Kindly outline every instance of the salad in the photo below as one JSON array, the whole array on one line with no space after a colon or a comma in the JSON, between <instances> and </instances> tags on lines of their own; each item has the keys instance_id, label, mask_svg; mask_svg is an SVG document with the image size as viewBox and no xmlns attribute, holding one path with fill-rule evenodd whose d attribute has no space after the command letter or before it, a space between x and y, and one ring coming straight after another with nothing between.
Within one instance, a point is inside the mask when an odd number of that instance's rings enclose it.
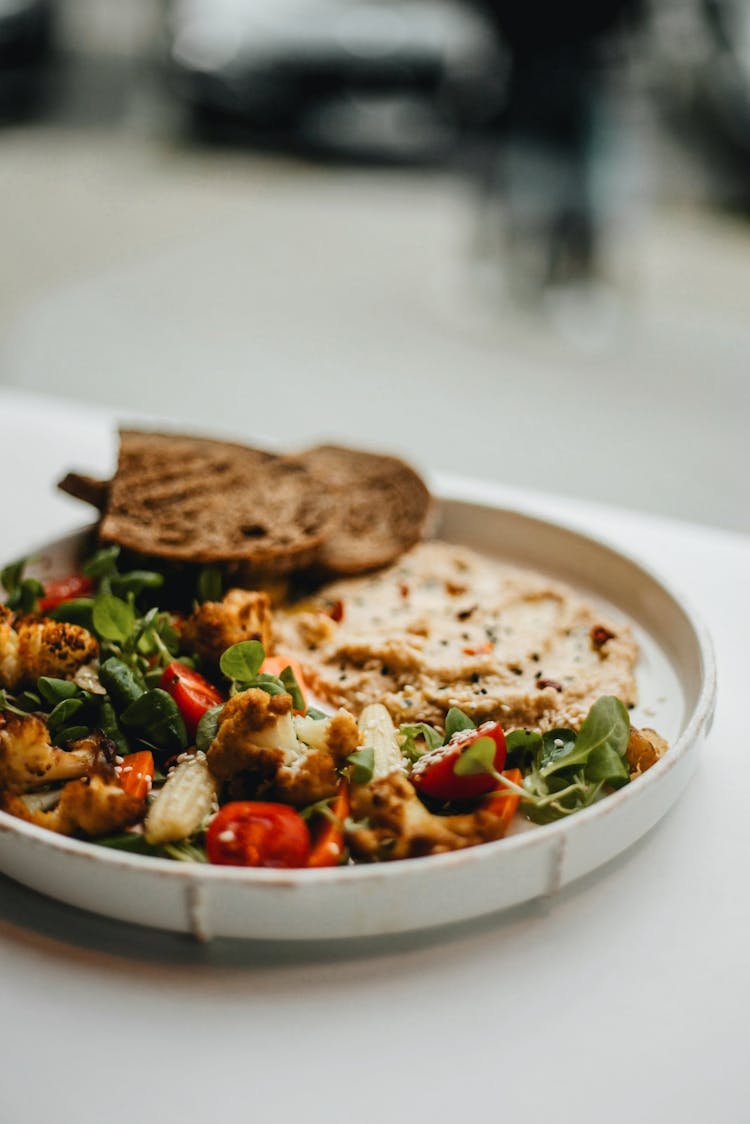
<instances>
[{"instance_id":1,"label":"salad","mask_svg":"<svg viewBox=\"0 0 750 1124\"><path fill-rule=\"evenodd\" d=\"M653 731L632 729L626 706L612 694L599 697L577 729L505 729L496 721L474 722L462 709L450 708L442 726L416 721L396 726L383 703L369 703L357 715L343 708L331 713L313 705L302 667L273 648L272 598L267 590L226 589L219 566L159 570L126 568L118 545L97 550L75 575L41 583L23 560L5 568L0 575L6 598L0 609L0 809L29 822L104 846L173 860L253 867L311 868L419 857L490 842L529 823L542 824L570 816L630 782L659 758L667 744Z\"/></svg>"}]
</instances>

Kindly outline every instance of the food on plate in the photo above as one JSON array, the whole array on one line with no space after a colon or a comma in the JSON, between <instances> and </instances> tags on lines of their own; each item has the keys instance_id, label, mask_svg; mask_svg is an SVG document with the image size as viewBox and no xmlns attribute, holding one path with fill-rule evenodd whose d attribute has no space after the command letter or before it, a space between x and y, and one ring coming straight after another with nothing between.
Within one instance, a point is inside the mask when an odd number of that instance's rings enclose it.
<instances>
[{"instance_id":1,"label":"food on plate","mask_svg":"<svg viewBox=\"0 0 750 1124\"><path fill-rule=\"evenodd\" d=\"M329 703L357 711L371 702L382 701L398 722L417 720L441 724L451 706L465 710L475 721L498 720L505 729L528 725L542 730L560 726L579 726L597 696L612 694L629 706L636 702L637 646L626 621L613 621L574 589L544 576L490 559L466 548L440 542L418 544L389 568L360 578L326 584L309 597L274 614L275 643L282 650L299 661L313 689Z\"/></svg>"},{"instance_id":2,"label":"food on plate","mask_svg":"<svg viewBox=\"0 0 750 1124\"><path fill-rule=\"evenodd\" d=\"M424 535L431 509L431 498L423 481L412 468L397 458L330 445L317 447L293 456L281 456L234 443L172 434L122 430L116 475L109 482L70 472L59 485L67 492L100 509L99 539L155 558L193 562L233 563L254 571L272 569L276 574L298 571L312 565L335 574L357 573L387 564Z\"/></svg>"},{"instance_id":3,"label":"food on plate","mask_svg":"<svg viewBox=\"0 0 750 1124\"><path fill-rule=\"evenodd\" d=\"M429 501L399 461L326 446L302 456L300 497L313 479L322 496L336 497L336 515L309 524L285 536L277 523L259 551L266 563L284 538L278 571L237 570L227 505L195 524L196 554L188 555L190 505L195 503L199 464L232 491L239 464L292 479L280 458L188 438L176 438L170 462L163 436L125 433L116 481L90 494L107 498L99 546L75 573L41 581L20 561L1 571L6 601L0 609L0 809L40 827L148 856L225 865L308 868L420 858L494 841L511 831L573 815L650 769L668 747L657 732L632 728L627 709L635 703L637 646L627 623L602 612L570 587L446 543L414 544L424 530ZM176 555L160 515L160 499L179 514L181 544ZM389 519L366 514L378 495L399 508ZM223 537L226 566L205 545ZM306 557L306 573L289 580L289 567ZM322 535L310 569L312 524ZM123 542L105 542L115 526ZM346 490L351 472L359 484Z\"/></svg>"}]
</instances>

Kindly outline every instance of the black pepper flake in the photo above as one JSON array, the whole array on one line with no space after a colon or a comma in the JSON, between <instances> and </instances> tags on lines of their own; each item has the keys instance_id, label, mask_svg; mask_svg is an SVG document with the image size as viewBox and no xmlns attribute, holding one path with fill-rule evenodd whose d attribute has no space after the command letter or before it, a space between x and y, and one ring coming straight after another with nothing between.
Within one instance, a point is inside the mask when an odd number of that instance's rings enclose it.
<instances>
[{"instance_id":1,"label":"black pepper flake","mask_svg":"<svg viewBox=\"0 0 750 1124\"><path fill-rule=\"evenodd\" d=\"M382 676L386 676L390 675L390 669L387 665L383 665L380 672Z\"/></svg>"},{"instance_id":2,"label":"black pepper flake","mask_svg":"<svg viewBox=\"0 0 750 1124\"><path fill-rule=\"evenodd\" d=\"M516 666L510 666L509 668L510 672L517 676L523 675L523 668Z\"/></svg>"},{"instance_id":3,"label":"black pepper flake","mask_svg":"<svg viewBox=\"0 0 750 1124\"><path fill-rule=\"evenodd\" d=\"M540 657L538 653L531 653L530 658L533 662L537 662L538 663L540 659Z\"/></svg>"},{"instance_id":4,"label":"black pepper flake","mask_svg":"<svg viewBox=\"0 0 750 1124\"><path fill-rule=\"evenodd\" d=\"M475 684L479 682L480 678L480 677L479 673L473 673L471 677L471 682Z\"/></svg>"},{"instance_id":5,"label":"black pepper flake","mask_svg":"<svg viewBox=\"0 0 750 1124\"><path fill-rule=\"evenodd\" d=\"M544 673L540 670L535 673L535 679L539 680L542 676L543 674Z\"/></svg>"}]
</instances>

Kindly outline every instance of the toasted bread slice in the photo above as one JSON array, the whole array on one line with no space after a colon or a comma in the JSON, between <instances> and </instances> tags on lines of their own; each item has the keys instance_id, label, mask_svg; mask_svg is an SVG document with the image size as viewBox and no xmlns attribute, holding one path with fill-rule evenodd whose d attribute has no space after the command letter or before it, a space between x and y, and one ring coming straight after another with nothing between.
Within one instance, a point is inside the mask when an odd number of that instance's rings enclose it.
<instances>
[{"instance_id":1,"label":"toasted bread slice","mask_svg":"<svg viewBox=\"0 0 750 1124\"><path fill-rule=\"evenodd\" d=\"M334 445L321 445L299 455L298 460L324 488L332 500L336 512L333 525L318 552L317 563L331 575L353 575L387 565L422 538L426 532L431 510L431 497L422 479L410 466L396 458Z\"/></svg>"},{"instance_id":2,"label":"toasted bread slice","mask_svg":"<svg viewBox=\"0 0 750 1124\"><path fill-rule=\"evenodd\" d=\"M249 567L287 572L311 564L331 527L332 505L316 478L298 459L286 458L237 444L188 436L121 430L117 472L109 487L106 506L99 530L100 539L157 558L199 563L240 562Z\"/></svg>"}]
</instances>

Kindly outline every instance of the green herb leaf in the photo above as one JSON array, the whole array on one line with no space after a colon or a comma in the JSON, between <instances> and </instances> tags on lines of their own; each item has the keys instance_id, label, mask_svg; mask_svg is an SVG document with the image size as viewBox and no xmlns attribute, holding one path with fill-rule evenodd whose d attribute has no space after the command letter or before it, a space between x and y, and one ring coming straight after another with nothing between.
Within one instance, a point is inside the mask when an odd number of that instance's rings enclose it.
<instances>
[{"instance_id":1,"label":"green herb leaf","mask_svg":"<svg viewBox=\"0 0 750 1124\"><path fill-rule=\"evenodd\" d=\"M47 615L53 619L79 625L93 632L93 610L95 602L94 598L75 598L60 604L50 611Z\"/></svg>"},{"instance_id":2,"label":"green herb leaf","mask_svg":"<svg viewBox=\"0 0 750 1124\"><path fill-rule=\"evenodd\" d=\"M585 764L593 751L602 747L607 747L624 757L629 738L630 726L628 713L622 702L614 696L603 696L594 703L582 725L572 749L565 755L542 767L540 771L544 777L558 770Z\"/></svg>"},{"instance_id":3,"label":"green herb leaf","mask_svg":"<svg viewBox=\"0 0 750 1124\"><path fill-rule=\"evenodd\" d=\"M43 710L42 701L41 697L34 692L27 690L22 690L16 697L16 703L26 712L33 712Z\"/></svg>"},{"instance_id":4,"label":"green herb leaf","mask_svg":"<svg viewBox=\"0 0 750 1124\"><path fill-rule=\"evenodd\" d=\"M101 594L95 599L93 609L93 625L95 630L101 638L123 644L127 642L133 631L136 619L134 609L129 603L109 594Z\"/></svg>"},{"instance_id":5,"label":"green herb leaf","mask_svg":"<svg viewBox=\"0 0 750 1124\"><path fill-rule=\"evenodd\" d=\"M16 611L19 610L23 613L31 613L37 610L37 601L44 593L43 585L35 578L24 578L23 574L29 560L25 558L5 567L0 573L0 580L7 595L5 603L8 608Z\"/></svg>"},{"instance_id":6,"label":"green herb leaf","mask_svg":"<svg viewBox=\"0 0 750 1124\"><path fill-rule=\"evenodd\" d=\"M5 690L0 689L0 711L5 711L24 718L28 716L28 711L22 709L10 701L10 700Z\"/></svg>"},{"instance_id":7,"label":"green herb leaf","mask_svg":"<svg viewBox=\"0 0 750 1124\"><path fill-rule=\"evenodd\" d=\"M99 549L83 566L83 572L86 576L96 579L117 575L117 562L120 552L120 548L117 544Z\"/></svg>"},{"instance_id":8,"label":"green herb leaf","mask_svg":"<svg viewBox=\"0 0 750 1124\"><path fill-rule=\"evenodd\" d=\"M305 712L305 700L302 691L291 666L287 666L281 672L279 677L283 685L292 698L293 704L293 709L301 712Z\"/></svg>"},{"instance_id":9,"label":"green herb leaf","mask_svg":"<svg viewBox=\"0 0 750 1124\"><path fill-rule=\"evenodd\" d=\"M351 780L355 784L365 784L372 780L374 772L374 749L370 747L364 747L357 750L348 756L346 760L352 767L350 776Z\"/></svg>"},{"instance_id":10,"label":"green herb leaf","mask_svg":"<svg viewBox=\"0 0 750 1124\"><path fill-rule=\"evenodd\" d=\"M542 749L542 735L536 731L525 729L517 729L505 734L507 755L506 760L506 768L516 767L524 770L528 768L531 763Z\"/></svg>"},{"instance_id":11,"label":"green herb leaf","mask_svg":"<svg viewBox=\"0 0 750 1124\"><path fill-rule=\"evenodd\" d=\"M80 692L75 683L68 680L43 676L37 680L37 688L41 697L51 706L55 707L60 701L77 697Z\"/></svg>"},{"instance_id":12,"label":"green herb leaf","mask_svg":"<svg viewBox=\"0 0 750 1124\"><path fill-rule=\"evenodd\" d=\"M22 581L25 568L28 562L28 558L24 558L7 565L0 572L0 581L7 595L12 595L19 589Z\"/></svg>"},{"instance_id":13,"label":"green herb leaf","mask_svg":"<svg viewBox=\"0 0 750 1124\"><path fill-rule=\"evenodd\" d=\"M306 713L307 717L317 720L322 720L326 719L331 716L318 709L313 707L309 707Z\"/></svg>"},{"instance_id":14,"label":"green herb leaf","mask_svg":"<svg viewBox=\"0 0 750 1124\"><path fill-rule=\"evenodd\" d=\"M178 750L186 748L188 740L184 721L173 698L166 691L156 688L147 691L125 709L120 716L124 725L134 729L153 745L163 750Z\"/></svg>"},{"instance_id":15,"label":"green herb leaf","mask_svg":"<svg viewBox=\"0 0 750 1124\"><path fill-rule=\"evenodd\" d=\"M113 704L107 697L100 702L99 713L99 726L102 731L114 744L118 753L124 756L131 752L129 744L118 722Z\"/></svg>"},{"instance_id":16,"label":"green herb leaf","mask_svg":"<svg viewBox=\"0 0 750 1124\"><path fill-rule=\"evenodd\" d=\"M222 572L218 566L209 565L203 567L199 573L197 581L197 598L200 602L211 601L217 602L222 599L223 587Z\"/></svg>"},{"instance_id":17,"label":"green herb leaf","mask_svg":"<svg viewBox=\"0 0 750 1124\"><path fill-rule=\"evenodd\" d=\"M610 745L600 745L590 753L585 769L586 779L592 782L602 782L614 788L618 788L629 782L630 777L627 765L617 750Z\"/></svg>"},{"instance_id":18,"label":"green herb leaf","mask_svg":"<svg viewBox=\"0 0 750 1124\"><path fill-rule=\"evenodd\" d=\"M239 684L251 683L256 677L265 658L265 654L263 646L259 641L251 640L237 643L226 650L220 658L220 669L225 676Z\"/></svg>"},{"instance_id":19,"label":"green herb leaf","mask_svg":"<svg viewBox=\"0 0 750 1124\"><path fill-rule=\"evenodd\" d=\"M224 704L220 704L210 708L204 713L198 723L196 730L195 743L198 750L206 753L216 737L219 729L219 720Z\"/></svg>"},{"instance_id":20,"label":"green herb leaf","mask_svg":"<svg viewBox=\"0 0 750 1124\"><path fill-rule=\"evenodd\" d=\"M51 736L54 738L63 727L68 724L70 719L82 709L84 704L82 700L74 698L65 698L54 707L47 719L47 723Z\"/></svg>"},{"instance_id":21,"label":"green herb leaf","mask_svg":"<svg viewBox=\"0 0 750 1124\"><path fill-rule=\"evenodd\" d=\"M134 570L124 574L113 575L111 579L111 592L121 598L130 594L137 598L145 589L154 590L162 587L165 579L162 574L154 571Z\"/></svg>"},{"instance_id":22,"label":"green herb leaf","mask_svg":"<svg viewBox=\"0 0 750 1124\"><path fill-rule=\"evenodd\" d=\"M400 724L399 731L401 743L400 747L403 754L413 763L417 761L426 752L443 745L443 737L435 728L425 723L415 723L413 724ZM425 744L424 749L418 743L421 739Z\"/></svg>"},{"instance_id":23,"label":"green herb leaf","mask_svg":"<svg viewBox=\"0 0 750 1124\"><path fill-rule=\"evenodd\" d=\"M99 673L100 682L109 695L117 712L124 710L139 699L145 692L145 688L139 677L130 667L117 657L110 657L100 666Z\"/></svg>"},{"instance_id":24,"label":"green herb leaf","mask_svg":"<svg viewBox=\"0 0 750 1124\"><path fill-rule=\"evenodd\" d=\"M72 742L78 741L88 736L91 732L90 727L83 725L74 725L70 726L66 726L58 731L55 739L58 744L66 744Z\"/></svg>"},{"instance_id":25,"label":"green herb leaf","mask_svg":"<svg viewBox=\"0 0 750 1124\"><path fill-rule=\"evenodd\" d=\"M161 848L161 853L166 857L178 861L204 863L208 861L205 848L189 840L184 840L176 842L163 844Z\"/></svg>"},{"instance_id":26,"label":"green herb leaf","mask_svg":"<svg viewBox=\"0 0 750 1124\"><path fill-rule=\"evenodd\" d=\"M542 746L539 758L539 767L543 770L549 765L553 765L573 752L577 739L577 735L575 731L568 728L558 728L545 732L542 738Z\"/></svg>"},{"instance_id":27,"label":"green herb leaf","mask_svg":"<svg viewBox=\"0 0 750 1124\"><path fill-rule=\"evenodd\" d=\"M124 832L115 835L100 837L95 840L98 845L128 852L152 855L159 855L159 849L154 845L149 844L141 833L134 832Z\"/></svg>"},{"instance_id":28,"label":"green herb leaf","mask_svg":"<svg viewBox=\"0 0 750 1124\"><path fill-rule=\"evenodd\" d=\"M465 730L472 730L476 728L475 723L462 711L455 707L451 707L447 713L445 723L445 735L443 744L447 744L455 734Z\"/></svg>"},{"instance_id":29,"label":"green herb leaf","mask_svg":"<svg viewBox=\"0 0 750 1124\"><path fill-rule=\"evenodd\" d=\"M458 776L466 776L484 773L494 776L495 770L494 760L497 750L497 746L493 738L487 737L480 737L461 752L453 767L454 774Z\"/></svg>"}]
</instances>

